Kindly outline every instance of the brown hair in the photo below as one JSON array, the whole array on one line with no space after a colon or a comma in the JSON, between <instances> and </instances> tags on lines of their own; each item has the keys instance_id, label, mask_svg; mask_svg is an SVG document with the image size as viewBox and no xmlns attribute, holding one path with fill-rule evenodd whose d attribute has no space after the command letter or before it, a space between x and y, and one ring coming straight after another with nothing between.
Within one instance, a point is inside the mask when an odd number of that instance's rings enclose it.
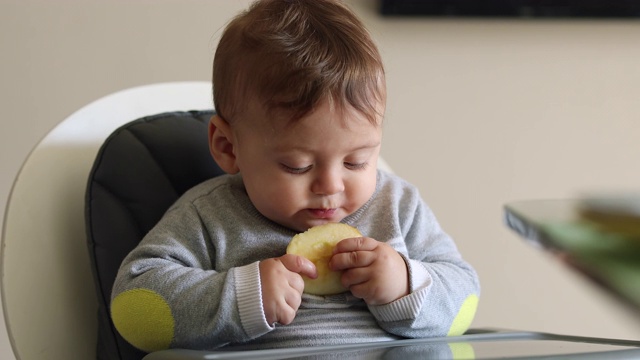
<instances>
[{"instance_id":1,"label":"brown hair","mask_svg":"<svg viewBox=\"0 0 640 360\"><path fill-rule=\"evenodd\" d=\"M384 70L381 58L377 48L363 24L349 8L338 0L262 0L256 2L246 11L240 14L229 23L222 36L215 54L213 69L214 104L219 115L229 121L243 106L243 100L256 95L268 111L283 110L294 119L299 119L311 111L321 101L327 99L338 109L344 109L349 104L375 123L379 114L376 105L386 102Z\"/></svg>"}]
</instances>

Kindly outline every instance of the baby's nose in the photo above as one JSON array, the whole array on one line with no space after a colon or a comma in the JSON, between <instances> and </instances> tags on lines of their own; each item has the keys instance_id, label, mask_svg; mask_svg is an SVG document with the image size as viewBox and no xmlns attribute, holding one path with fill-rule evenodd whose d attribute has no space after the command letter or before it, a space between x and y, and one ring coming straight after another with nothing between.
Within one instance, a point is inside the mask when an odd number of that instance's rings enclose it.
<instances>
[{"instance_id":1,"label":"baby's nose","mask_svg":"<svg viewBox=\"0 0 640 360\"><path fill-rule=\"evenodd\" d=\"M331 195L339 193L344 191L344 182L341 175L336 171L323 171L316 177L312 185L312 193L319 195Z\"/></svg>"}]
</instances>

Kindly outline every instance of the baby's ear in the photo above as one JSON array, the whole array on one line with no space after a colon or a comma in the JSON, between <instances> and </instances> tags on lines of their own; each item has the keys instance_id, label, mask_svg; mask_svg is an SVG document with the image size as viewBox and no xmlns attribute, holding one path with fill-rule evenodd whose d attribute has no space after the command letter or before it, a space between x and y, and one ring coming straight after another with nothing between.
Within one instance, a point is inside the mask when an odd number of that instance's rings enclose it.
<instances>
[{"instance_id":1,"label":"baby's ear","mask_svg":"<svg viewBox=\"0 0 640 360\"><path fill-rule=\"evenodd\" d=\"M236 162L236 158L234 149L235 141L230 124L218 115L213 115L209 123L208 134L210 151L212 156L221 169L230 174L234 174L239 172Z\"/></svg>"}]
</instances>

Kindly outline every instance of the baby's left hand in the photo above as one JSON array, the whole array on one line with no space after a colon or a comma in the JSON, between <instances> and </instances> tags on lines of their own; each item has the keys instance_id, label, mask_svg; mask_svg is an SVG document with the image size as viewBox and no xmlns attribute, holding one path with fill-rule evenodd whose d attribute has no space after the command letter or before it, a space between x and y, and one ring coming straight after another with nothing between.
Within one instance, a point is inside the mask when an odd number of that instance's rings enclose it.
<instances>
[{"instance_id":1,"label":"baby's left hand","mask_svg":"<svg viewBox=\"0 0 640 360\"><path fill-rule=\"evenodd\" d=\"M344 271L341 279L344 286L350 289L353 295L364 300L369 305L380 305L392 302L409 293L408 271L405 261L397 251L387 244L368 237L344 239L335 246L334 253L329 264L330 269L336 271L340 270Z\"/></svg>"}]
</instances>

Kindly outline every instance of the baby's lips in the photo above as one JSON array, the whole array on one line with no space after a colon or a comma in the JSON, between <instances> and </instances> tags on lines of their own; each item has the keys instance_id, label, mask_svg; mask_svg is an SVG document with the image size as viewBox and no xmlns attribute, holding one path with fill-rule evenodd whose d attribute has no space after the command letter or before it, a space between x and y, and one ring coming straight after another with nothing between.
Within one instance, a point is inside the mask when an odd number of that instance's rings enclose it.
<instances>
[{"instance_id":1,"label":"baby's lips","mask_svg":"<svg viewBox=\"0 0 640 360\"><path fill-rule=\"evenodd\" d=\"M321 219L330 219L334 215L337 210L338 209L332 208L318 208L316 209L309 209L309 210L313 215L315 217Z\"/></svg>"}]
</instances>

